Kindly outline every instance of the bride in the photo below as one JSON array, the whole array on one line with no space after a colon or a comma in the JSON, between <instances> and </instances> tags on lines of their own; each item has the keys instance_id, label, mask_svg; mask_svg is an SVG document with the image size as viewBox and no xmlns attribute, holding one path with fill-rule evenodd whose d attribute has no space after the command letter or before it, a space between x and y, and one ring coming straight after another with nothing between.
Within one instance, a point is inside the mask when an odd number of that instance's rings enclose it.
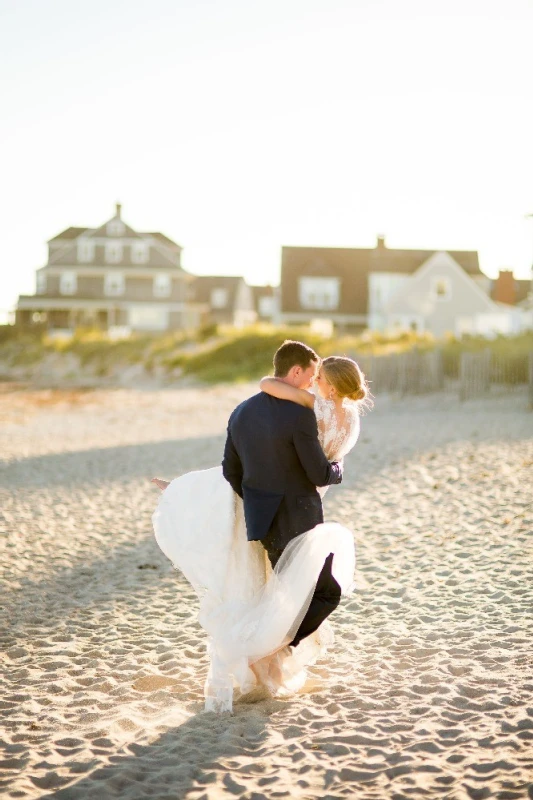
<instances>
[{"instance_id":1,"label":"bride","mask_svg":"<svg viewBox=\"0 0 533 800\"><path fill-rule=\"evenodd\" d=\"M275 696L296 692L306 680L305 667L315 661L334 640L330 625L326 621L295 646L295 636L309 607L326 559L333 554L331 573L344 595L352 590L355 565L353 533L336 523L323 523L291 540L272 569L261 541L247 541L242 500L223 476L221 466L210 469L188 473L168 482L154 477L153 482L163 490L153 519L156 540L164 553L189 581L198 595L200 604L199 622L207 633L210 665L205 687L206 711L231 711L235 687L243 694L262 684ZM261 391L279 399L293 402L313 409L316 416L320 444L328 460L341 460L354 446L359 436L361 408L370 403L367 382L356 362L346 357L333 356L322 360L316 379L317 394L292 386L277 378L263 378L260 383ZM327 487L318 490L324 495Z\"/></svg>"}]
</instances>

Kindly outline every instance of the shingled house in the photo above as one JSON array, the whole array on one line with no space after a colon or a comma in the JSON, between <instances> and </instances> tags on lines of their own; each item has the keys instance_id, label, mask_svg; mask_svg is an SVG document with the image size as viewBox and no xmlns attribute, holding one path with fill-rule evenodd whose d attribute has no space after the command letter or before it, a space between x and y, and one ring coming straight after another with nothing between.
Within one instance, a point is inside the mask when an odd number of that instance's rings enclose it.
<instances>
[{"instance_id":1,"label":"shingled house","mask_svg":"<svg viewBox=\"0 0 533 800\"><path fill-rule=\"evenodd\" d=\"M45 323L49 328L72 329L78 326L99 327L103 329L119 327L135 331L159 331L196 327L200 322L203 309L188 299L188 286L195 279L180 266L181 247L160 232L136 232L122 220L121 205L117 203L115 215L98 229L70 227L48 241L48 263L36 271L36 295L20 296L16 310L17 324Z\"/></svg>"},{"instance_id":2,"label":"shingled house","mask_svg":"<svg viewBox=\"0 0 533 800\"><path fill-rule=\"evenodd\" d=\"M493 314L498 310L490 297L490 279L480 271L477 251L441 251L393 249L386 246L384 237L379 236L375 248L343 248L283 247L281 270L281 321L291 324L305 323L312 319L326 318L341 328L384 330L390 327L397 327L431 331L438 335L456 328L457 319L461 317L463 328L468 327L467 317L482 314Z\"/></svg>"},{"instance_id":3,"label":"shingled house","mask_svg":"<svg viewBox=\"0 0 533 800\"><path fill-rule=\"evenodd\" d=\"M241 327L255 322L257 316L254 306L254 300L252 289L241 276L195 276L189 288L188 296L191 302L205 309L203 322Z\"/></svg>"},{"instance_id":4,"label":"shingled house","mask_svg":"<svg viewBox=\"0 0 533 800\"><path fill-rule=\"evenodd\" d=\"M253 294L255 310L257 314L257 320L265 322L277 322L279 314L279 287L275 287L271 285L255 285L251 287Z\"/></svg>"}]
</instances>

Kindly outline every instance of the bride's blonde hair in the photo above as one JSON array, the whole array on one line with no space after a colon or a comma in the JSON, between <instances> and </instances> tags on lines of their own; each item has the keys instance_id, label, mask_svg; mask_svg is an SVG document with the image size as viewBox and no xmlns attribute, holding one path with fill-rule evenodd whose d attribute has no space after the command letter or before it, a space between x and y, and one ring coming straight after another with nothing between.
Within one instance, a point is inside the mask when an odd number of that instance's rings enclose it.
<instances>
[{"instance_id":1,"label":"bride's blonde hair","mask_svg":"<svg viewBox=\"0 0 533 800\"><path fill-rule=\"evenodd\" d=\"M370 408L373 404L370 393L369 387L364 374L358 364L352 359L342 356L331 356L324 359L320 364L327 382L331 384L341 398L347 398L351 400L356 401L365 407Z\"/></svg>"}]
</instances>

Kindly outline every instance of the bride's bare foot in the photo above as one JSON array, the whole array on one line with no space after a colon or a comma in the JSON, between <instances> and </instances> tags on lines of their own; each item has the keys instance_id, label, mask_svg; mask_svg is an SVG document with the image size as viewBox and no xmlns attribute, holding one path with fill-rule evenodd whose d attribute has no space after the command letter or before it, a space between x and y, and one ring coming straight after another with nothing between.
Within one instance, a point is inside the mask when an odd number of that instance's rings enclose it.
<instances>
[{"instance_id":1,"label":"bride's bare foot","mask_svg":"<svg viewBox=\"0 0 533 800\"><path fill-rule=\"evenodd\" d=\"M283 684L283 671L282 667L283 661L291 654L290 647L284 646L274 653L267 656L255 662L251 665L251 669L255 676L258 684L266 687L274 697Z\"/></svg>"},{"instance_id":2,"label":"bride's bare foot","mask_svg":"<svg viewBox=\"0 0 533 800\"><path fill-rule=\"evenodd\" d=\"M157 485L160 490L163 491L167 488L170 482L157 478L153 478L152 477L151 482Z\"/></svg>"}]
</instances>

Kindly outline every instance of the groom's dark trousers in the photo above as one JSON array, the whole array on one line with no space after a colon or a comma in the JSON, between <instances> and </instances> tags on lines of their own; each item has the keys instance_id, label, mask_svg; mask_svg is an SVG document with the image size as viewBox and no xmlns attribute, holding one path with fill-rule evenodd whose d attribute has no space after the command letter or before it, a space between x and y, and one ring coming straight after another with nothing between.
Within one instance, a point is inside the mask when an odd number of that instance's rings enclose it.
<instances>
[{"instance_id":1,"label":"groom's dark trousers","mask_svg":"<svg viewBox=\"0 0 533 800\"><path fill-rule=\"evenodd\" d=\"M242 496L248 539L262 541L273 567L286 546L293 538L323 522L322 501L315 487L340 483L342 479L342 467L336 462L329 462L323 452L318 439L316 417L312 410L286 400L281 400L261 392L240 404L230 416L222 465L224 475L236 493ZM304 638L314 632L339 603L341 594L340 588L331 571L333 557L330 553L320 574L310 606L291 644L296 645Z\"/></svg>"}]
</instances>

